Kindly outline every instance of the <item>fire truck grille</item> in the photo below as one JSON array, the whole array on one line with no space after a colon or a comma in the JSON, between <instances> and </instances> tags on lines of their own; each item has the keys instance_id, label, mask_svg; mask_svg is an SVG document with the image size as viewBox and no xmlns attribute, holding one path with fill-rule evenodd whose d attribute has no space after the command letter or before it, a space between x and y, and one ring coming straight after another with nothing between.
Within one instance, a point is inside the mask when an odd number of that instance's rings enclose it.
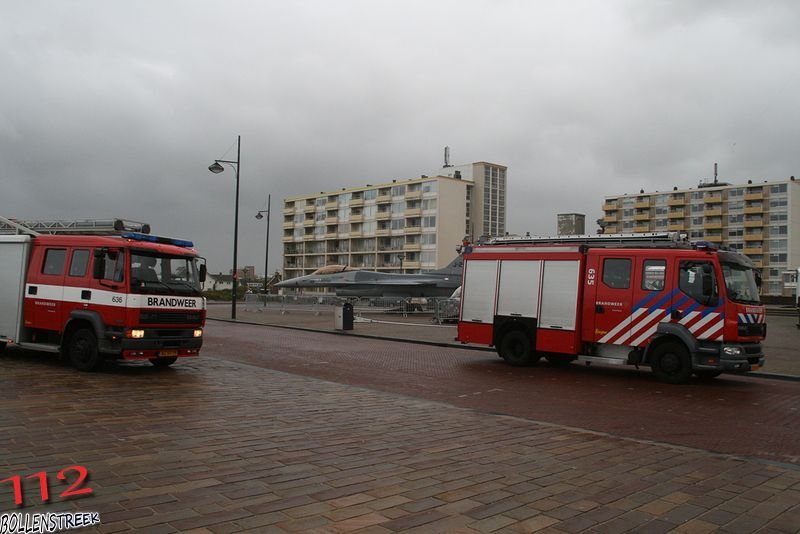
<instances>
[{"instance_id":1,"label":"fire truck grille","mask_svg":"<svg viewBox=\"0 0 800 534\"><path fill-rule=\"evenodd\" d=\"M185 324L200 325L202 321L202 316L200 312L192 311L183 312L179 311L164 312L162 311L155 312L147 311L142 311L140 314L140 322L143 324Z\"/></svg>"},{"instance_id":2,"label":"fire truck grille","mask_svg":"<svg viewBox=\"0 0 800 534\"><path fill-rule=\"evenodd\" d=\"M738 334L741 336L765 336L764 328L764 324L740 324L738 327Z\"/></svg>"}]
</instances>

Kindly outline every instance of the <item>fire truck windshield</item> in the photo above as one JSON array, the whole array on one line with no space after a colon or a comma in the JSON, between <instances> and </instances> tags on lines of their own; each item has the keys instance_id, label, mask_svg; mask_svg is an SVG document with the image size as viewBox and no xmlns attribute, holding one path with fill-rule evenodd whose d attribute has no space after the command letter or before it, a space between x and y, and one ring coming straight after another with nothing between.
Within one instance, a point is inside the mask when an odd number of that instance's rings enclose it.
<instances>
[{"instance_id":1,"label":"fire truck windshield","mask_svg":"<svg viewBox=\"0 0 800 534\"><path fill-rule=\"evenodd\" d=\"M170 256L153 254L141 251L131 251L131 291L135 293L150 294L159 294L168 293L173 294L200 295L199 270L196 257L190 256Z\"/></svg>"},{"instance_id":2,"label":"fire truck windshield","mask_svg":"<svg viewBox=\"0 0 800 534\"><path fill-rule=\"evenodd\" d=\"M736 302L747 304L760 304L758 287L753 269L743 265L735 263L722 263L722 270L728 295L730 299Z\"/></svg>"}]
</instances>

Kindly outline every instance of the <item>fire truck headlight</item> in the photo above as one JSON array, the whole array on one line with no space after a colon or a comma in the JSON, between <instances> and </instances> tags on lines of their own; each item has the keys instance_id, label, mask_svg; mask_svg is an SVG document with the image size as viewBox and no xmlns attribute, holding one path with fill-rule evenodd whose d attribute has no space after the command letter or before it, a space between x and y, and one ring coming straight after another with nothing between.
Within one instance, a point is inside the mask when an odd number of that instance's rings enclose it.
<instances>
[{"instance_id":1,"label":"fire truck headlight","mask_svg":"<svg viewBox=\"0 0 800 534\"><path fill-rule=\"evenodd\" d=\"M138 339L144 338L144 330L142 329L131 329L126 332L126 336L129 338Z\"/></svg>"},{"instance_id":2,"label":"fire truck headlight","mask_svg":"<svg viewBox=\"0 0 800 534\"><path fill-rule=\"evenodd\" d=\"M723 353L728 356L738 356L742 354L742 348L737 346L725 346L723 349Z\"/></svg>"},{"instance_id":3,"label":"fire truck headlight","mask_svg":"<svg viewBox=\"0 0 800 534\"><path fill-rule=\"evenodd\" d=\"M193 333L193 337L197 338L202 337L202 333L203 333L202 329L195 329Z\"/></svg>"}]
</instances>

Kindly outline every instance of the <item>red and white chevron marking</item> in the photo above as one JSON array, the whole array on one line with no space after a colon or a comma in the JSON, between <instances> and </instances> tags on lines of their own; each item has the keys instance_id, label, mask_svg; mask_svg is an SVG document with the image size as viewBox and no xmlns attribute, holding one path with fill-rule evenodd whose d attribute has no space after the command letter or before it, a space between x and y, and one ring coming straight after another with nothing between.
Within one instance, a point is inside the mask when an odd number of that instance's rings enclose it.
<instances>
[{"instance_id":1,"label":"red and white chevron marking","mask_svg":"<svg viewBox=\"0 0 800 534\"><path fill-rule=\"evenodd\" d=\"M600 339L598 343L608 343L621 345L642 346L655 334L659 323L672 321L667 309L656 309L647 314L647 308L639 308L631 315L622 321ZM701 312L694 311L688 314L677 323L683 325L698 339L722 340L724 323L723 316L719 313L713 312L703 316Z\"/></svg>"}]
</instances>

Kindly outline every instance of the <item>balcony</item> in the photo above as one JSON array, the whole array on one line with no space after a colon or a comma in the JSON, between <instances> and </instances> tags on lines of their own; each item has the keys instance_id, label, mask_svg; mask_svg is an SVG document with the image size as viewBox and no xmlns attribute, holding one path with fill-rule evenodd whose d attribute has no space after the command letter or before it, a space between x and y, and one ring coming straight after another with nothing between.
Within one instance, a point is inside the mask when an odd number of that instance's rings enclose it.
<instances>
[{"instance_id":1,"label":"balcony","mask_svg":"<svg viewBox=\"0 0 800 534\"><path fill-rule=\"evenodd\" d=\"M326 217L325 222L327 224L337 224L338 222L338 217L336 216L332 216L334 217Z\"/></svg>"},{"instance_id":2,"label":"balcony","mask_svg":"<svg viewBox=\"0 0 800 534\"><path fill-rule=\"evenodd\" d=\"M617 222L618 218L616 215L606 215L603 219L604 222L609 223L613 223Z\"/></svg>"},{"instance_id":3,"label":"balcony","mask_svg":"<svg viewBox=\"0 0 800 534\"><path fill-rule=\"evenodd\" d=\"M703 226L704 229L722 229L722 225L723 226L721 221L717 221L719 222L705 222Z\"/></svg>"},{"instance_id":4,"label":"balcony","mask_svg":"<svg viewBox=\"0 0 800 534\"><path fill-rule=\"evenodd\" d=\"M763 241L763 235L762 231L757 233L749 233L744 235L744 240L747 241Z\"/></svg>"},{"instance_id":5,"label":"balcony","mask_svg":"<svg viewBox=\"0 0 800 534\"><path fill-rule=\"evenodd\" d=\"M405 199L407 200L420 199L422 195L421 190L417 190L419 191L412 191L414 192L407 191L405 194Z\"/></svg>"},{"instance_id":6,"label":"balcony","mask_svg":"<svg viewBox=\"0 0 800 534\"><path fill-rule=\"evenodd\" d=\"M283 224L283 229L293 229L294 225L294 222L292 221L287 221L289 222L284 221Z\"/></svg>"},{"instance_id":7,"label":"balcony","mask_svg":"<svg viewBox=\"0 0 800 534\"><path fill-rule=\"evenodd\" d=\"M744 227L747 228L755 228L753 227L763 228L764 224L764 220L758 219L760 220L745 220L744 223Z\"/></svg>"},{"instance_id":8,"label":"balcony","mask_svg":"<svg viewBox=\"0 0 800 534\"><path fill-rule=\"evenodd\" d=\"M761 268L763 267L763 263L762 260L758 259L760 260L751 260L755 268Z\"/></svg>"},{"instance_id":9,"label":"balcony","mask_svg":"<svg viewBox=\"0 0 800 534\"><path fill-rule=\"evenodd\" d=\"M325 234L325 238L328 239L337 239L338 235L337 231L332 231L331 233L330 231Z\"/></svg>"},{"instance_id":10,"label":"balcony","mask_svg":"<svg viewBox=\"0 0 800 534\"><path fill-rule=\"evenodd\" d=\"M417 269L421 268L421 265L419 261L404 261L402 265L403 269Z\"/></svg>"},{"instance_id":11,"label":"balcony","mask_svg":"<svg viewBox=\"0 0 800 534\"><path fill-rule=\"evenodd\" d=\"M380 195L378 196L376 201L378 204L391 203L391 197L390 193L385 195Z\"/></svg>"},{"instance_id":12,"label":"balcony","mask_svg":"<svg viewBox=\"0 0 800 534\"><path fill-rule=\"evenodd\" d=\"M283 215L293 215L295 211L294 207L290 207L288 208L284 208L283 211Z\"/></svg>"},{"instance_id":13,"label":"balcony","mask_svg":"<svg viewBox=\"0 0 800 534\"><path fill-rule=\"evenodd\" d=\"M328 201L325 206L326 210L329 210L338 209L338 201L334 200L336 201Z\"/></svg>"},{"instance_id":14,"label":"balcony","mask_svg":"<svg viewBox=\"0 0 800 534\"><path fill-rule=\"evenodd\" d=\"M634 220L637 221L649 221L651 217L650 213L648 212L646 213L636 213L634 216Z\"/></svg>"},{"instance_id":15,"label":"balcony","mask_svg":"<svg viewBox=\"0 0 800 534\"><path fill-rule=\"evenodd\" d=\"M303 240L306 241L313 241L317 239L317 236L313 233L308 234L304 235Z\"/></svg>"},{"instance_id":16,"label":"balcony","mask_svg":"<svg viewBox=\"0 0 800 534\"><path fill-rule=\"evenodd\" d=\"M378 211L376 214L376 220L387 220L391 218L391 212L390 210L387 210L383 211Z\"/></svg>"},{"instance_id":17,"label":"balcony","mask_svg":"<svg viewBox=\"0 0 800 534\"><path fill-rule=\"evenodd\" d=\"M376 236L389 236L390 234L390 228L384 228L382 229L377 229L376 232Z\"/></svg>"},{"instance_id":18,"label":"balcony","mask_svg":"<svg viewBox=\"0 0 800 534\"><path fill-rule=\"evenodd\" d=\"M744 209L744 213L747 214L762 214L764 210L763 211L763 206L746 206Z\"/></svg>"},{"instance_id":19,"label":"balcony","mask_svg":"<svg viewBox=\"0 0 800 534\"><path fill-rule=\"evenodd\" d=\"M605 211L615 211L619 209L618 206L617 202L605 202L607 203L603 204L602 209Z\"/></svg>"},{"instance_id":20,"label":"balcony","mask_svg":"<svg viewBox=\"0 0 800 534\"><path fill-rule=\"evenodd\" d=\"M407 235L420 234L421 232L421 226L416 226L412 227L408 227L404 228L403 233Z\"/></svg>"},{"instance_id":21,"label":"balcony","mask_svg":"<svg viewBox=\"0 0 800 534\"><path fill-rule=\"evenodd\" d=\"M636 201L634 205L635 210L636 209L649 209L650 205L650 203L649 199L646 200Z\"/></svg>"},{"instance_id":22,"label":"balcony","mask_svg":"<svg viewBox=\"0 0 800 534\"><path fill-rule=\"evenodd\" d=\"M721 208L714 208L712 209L705 209L703 213L705 217L719 217L723 214Z\"/></svg>"},{"instance_id":23,"label":"balcony","mask_svg":"<svg viewBox=\"0 0 800 534\"><path fill-rule=\"evenodd\" d=\"M417 208L413 208L415 209L406 209L404 215L405 213L405 217L417 217L421 216L421 209Z\"/></svg>"},{"instance_id":24,"label":"balcony","mask_svg":"<svg viewBox=\"0 0 800 534\"><path fill-rule=\"evenodd\" d=\"M421 249L421 244L419 243L405 243L403 247L404 252L405 251L420 251Z\"/></svg>"},{"instance_id":25,"label":"balcony","mask_svg":"<svg viewBox=\"0 0 800 534\"><path fill-rule=\"evenodd\" d=\"M685 230L685 226L683 222L678 222L680 223L672 223L668 225L668 231L683 231Z\"/></svg>"},{"instance_id":26,"label":"balcony","mask_svg":"<svg viewBox=\"0 0 800 534\"><path fill-rule=\"evenodd\" d=\"M364 201L363 198L358 199L352 198L351 198L349 203L350 207L360 207L364 205Z\"/></svg>"},{"instance_id":27,"label":"balcony","mask_svg":"<svg viewBox=\"0 0 800 534\"><path fill-rule=\"evenodd\" d=\"M764 252L763 247L746 247L743 249L743 253L748 256L753 255L762 255Z\"/></svg>"},{"instance_id":28,"label":"balcony","mask_svg":"<svg viewBox=\"0 0 800 534\"><path fill-rule=\"evenodd\" d=\"M644 225L637 225L634 227L634 231L638 233L646 232L650 232L650 227L649 223Z\"/></svg>"},{"instance_id":29,"label":"balcony","mask_svg":"<svg viewBox=\"0 0 800 534\"><path fill-rule=\"evenodd\" d=\"M722 195L710 195L708 196L707 196L703 199L705 203L710 204L715 204L722 203L723 200Z\"/></svg>"},{"instance_id":30,"label":"balcony","mask_svg":"<svg viewBox=\"0 0 800 534\"><path fill-rule=\"evenodd\" d=\"M310 204L312 205L307 205L305 206L303 211L306 213L312 213L316 211L316 208L314 204Z\"/></svg>"},{"instance_id":31,"label":"balcony","mask_svg":"<svg viewBox=\"0 0 800 534\"><path fill-rule=\"evenodd\" d=\"M303 225L305 227L311 227L315 226L315 221L312 217L312 219L308 219L304 220Z\"/></svg>"},{"instance_id":32,"label":"balcony","mask_svg":"<svg viewBox=\"0 0 800 534\"><path fill-rule=\"evenodd\" d=\"M763 193L764 192L754 192L750 193L746 193L744 196L744 200L747 201L757 200L761 200L764 198Z\"/></svg>"},{"instance_id":33,"label":"balcony","mask_svg":"<svg viewBox=\"0 0 800 534\"><path fill-rule=\"evenodd\" d=\"M681 219L685 217L685 211L682 209L678 210L671 210L668 214L668 218L673 219Z\"/></svg>"},{"instance_id":34,"label":"balcony","mask_svg":"<svg viewBox=\"0 0 800 534\"><path fill-rule=\"evenodd\" d=\"M668 206L682 206L686 205L687 202L685 198L681 198L683 199L669 199L667 203Z\"/></svg>"},{"instance_id":35,"label":"balcony","mask_svg":"<svg viewBox=\"0 0 800 534\"><path fill-rule=\"evenodd\" d=\"M293 240L293 235L284 235L282 239L282 242L286 243L288 242L292 242Z\"/></svg>"},{"instance_id":36,"label":"balcony","mask_svg":"<svg viewBox=\"0 0 800 534\"><path fill-rule=\"evenodd\" d=\"M705 235L703 239L706 241L713 243L718 243L716 244L722 243L722 235Z\"/></svg>"},{"instance_id":37,"label":"balcony","mask_svg":"<svg viewBox=\"0 0 800 534\"><path fill-rule=\"evenodd\" d=\"M355 215L351 214L350 217L349 221L352 223L359 223L363 222L363 215Z\"/></svg>"}]
</instances>

